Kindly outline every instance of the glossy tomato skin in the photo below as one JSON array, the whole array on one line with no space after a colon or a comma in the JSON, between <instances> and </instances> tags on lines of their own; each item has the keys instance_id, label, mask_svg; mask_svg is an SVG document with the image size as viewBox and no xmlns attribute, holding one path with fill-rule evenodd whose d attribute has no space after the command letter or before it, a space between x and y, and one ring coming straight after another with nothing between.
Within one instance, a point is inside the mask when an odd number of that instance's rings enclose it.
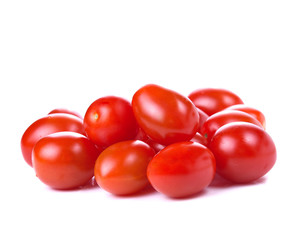
<instances>
[{"instance_id":1,"label":"glossy tomato skin","mask_svg":"<svg viewBox=\"0 0 298 240\"><path fill-rule=\"evenodd\" d=\"M98 185L105 190L115 195L128 195L136 193L146 187L149 183L146 174L147 167L149 162L155 154L155 151L147 144L139 140L129 140L127 141L119 142L112 145L107 148L101 153L96 161L94 172L95 178Z\"/></svg>"},{"instance_id":2,"label":"glossy tomato skin","mask_svg":"<svg viewBox=\"0 0 298 240\"><path fill-rule=\"evenodd\" d=\"M249 114L256 118L262 125L265 130L266 126L266 122L265 115L259 110L255 108L248 106L247 106L243 104L238 104L229 107L225 109L228 110L235 110L244 112Z\"/></svg>"},{"instance_id":3,"label":"glossy tomato skin","mask_svg":"<svg viewBox=\"0 0 298 240\"><path fill-rule=\"evenodd\" d=\"M85 134L83 123L82 119L72 115L63 113L54 113L56 114L51 114L39 119L30 125L26 130L23 135L21 139L21 148L23 156L26 162L32 167L32 160L31 153L32 155L32 150L37 141L42 138L52 133L64 131L71 131L83 134Z\"/></svg>"},{"instance_id":4,"label":"glossy tomato skin","mask_svg":"<svg viewBox=\"0 0 298 240\"><path fill-rule=\"evenodd\" d=\"M202 144L202 145L206 146L208 145L208 141L207 138L202 135L201 134L197 132L195 135L190 141Z\"/></svg>"},{"instance_id":5,"label":"glossy tomato skin","mask_svg":"<svg viewBox=\"0 0 298 240\"><path fill-rule=\"evenodd\" d=\"M196 108L190 100L176 92L153 84L149 84L139 89L134 95L132 101L132 105L135 116L139 125L151 139L163 145L167 145L176 142L190 140L198 130L199 126L199 114Z\"/></svg>"},{"instance_id":6,"label":"glossy tomato skin","mask_svg":"<svg viewBox=\"0 0 298 240\"><path fill-rule=\"evenodd\" d=\"M33 167L38 178L44 183L54 189L73 189L85 185L93 176L95 162L100 152L96 146L85 136L81 134L72 132L57 132L49 135L39 140L34 147L32 152L33 162Z\"/></svg>"},{"instance_id":7,"label":"glossy tomato skin","mask_svg":"<svg viewBox=\"0 0 298 240\"><path fill-rule=\"evenodd\" d=\"M217 169L217 173L229 181L237 183L248 183L257 180L266 174L274 165L276 161L276 150L274 142L267 132L265 132L262 128L250 123L238 122L236 123L230 123L223 126L217 130L209 145L210 150L212 151L216 159Z\"/></svg>"},{"instance_id":8,"label":"glossy tomato skin","mask_svg":"<svg viewBox=\"0 0 298 240\"><path fill-rule=\"evenodd\" d=\"M173 198L187 197L198 193L210 184L214 177L216 168L215 158L209 149L201 144L192 142L180 142L169 145L166 147L153 157L148 166L147 173L148 178L152 186L159 192Z\"/></svg>"},{"instance_id":9,"label":"glossy tomato skin","mask_svg":"<svg viewBox=\"0 0 298 240\"><path fill-rule=\"evenodd\" d=\"M197 108L199 115L200 120L199 123L199 127L198 131L200 134L203 126L203 125L208 118L210 116L208 115L203 111L201 109Z\"/></svg>"},{"instance_id":10,"label":"glossy tomato skin","mask_svg":"<svg viewBox=\"0 0 298 240\"><path fill-rule=\"evenodd\" d=\"M82 119L84 118L78 113L74 111L63 108L57 108L55 109L54 109L47 114L63 113L70 114L78 117Z\"/></svg>"},{"instance_id":11,"label":"glossy tomato skin","mask_svg":"<svg viewBox=\"0 0 298 240\"><path fill-rule=\"evenodd\" d=\"M249 114L244 112L233 110L224 110L219 112L218 112L209 117L204 124L201 131L203 135L203 136L207 138L207 142L211 142L210 141L217 130L222 126L228 123L235 122L248 122L260 127L263 128L262 124L259 121Z\"/></svg>"},{"instance_id":12,"label":"glossy tomato skin","mask_svg":"<svg viewBox=\"0 0 298 240\"><path fill-rule=\"evenodd\" d=\"M210 116L217 112L218 112L230 106L237 104L243 104L243 102L239 96L238 96L234 93L230 91L225 89L213 88L205 88L203 89L199 89L194 91L188 96L189 98L199 109L203 110L206 114Z\"/></svg>"},{"instance_id":13,"label":"glossy tomato skin","mask_svg":"<svg viewBox=\"0 0 298 240\"><path fill-rule=\"evenodd\" d=\"M165 145L160 144L150 138L149 137L140 127L138 131L138 132L135 138L135 140L140 140L146 143L154 149L156 153L157 153L165 147Z\"/></svg>"},{"instance_id":14,"label":"glossy tomato skin","mask_svg":"<svg viewBox=\"0 0 298 240\"><path fill-rule=\"evenodd\" d=\"M103 147L107 147L112 144L121 141L133 139L137 133L138 130L138 126L133 113L131 105L128 101L120 97L112 96L106 96L98 99L91 104L87 110L84 117L84 125L87 136L97 145Z\"/></svg>"}]
</instances>

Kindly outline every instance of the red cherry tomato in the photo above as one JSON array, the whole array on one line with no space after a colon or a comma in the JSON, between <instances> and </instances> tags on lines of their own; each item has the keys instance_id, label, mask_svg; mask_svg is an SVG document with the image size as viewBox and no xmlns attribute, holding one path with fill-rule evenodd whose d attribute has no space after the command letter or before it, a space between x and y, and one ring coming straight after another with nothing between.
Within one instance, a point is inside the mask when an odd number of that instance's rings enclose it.
<instances>
[{"instance_id":1,"label":"red cherry tomato","mask_svg":"<svg viewBox=\"0 0 298 240\"><path fill-rule=\"evenodd\" d=\"M199 133L196 133L195 135L190 141L202 144L202 145L206 146L208 145L208 141L206 137L205 137Z\"/></svg>"},{"instance_id":2,"label":"red cherry tomato","mask_svg":"<svg viewBox=\"0 0 298 240\"><path fill-rule=\"evenodd\" d=\"M82 119L84 118L78 113L77 112L62 108L58 108L56 109L55 109L49 112L48 114L59 113L64 113L73 115L78 117Z\"/></svg>"},{"instance_id":3,"label":"red cherry tomato","mask_svg":"<svg viewBox=\"0 0 298 240\"><path fill-rule=\"evenodd\" d=\"M200 118L199 127L198 132L201 133L201 130L203 125L208 118L209 117L205 112L198 108L197 108Z\"/></svg>"},{"instance_id":4,"label":"red cherry tomato","mask_svg":"<svg viewBox=\"0 0 298 240\"><path fill-rule=\"evenodd\" d=\"M276 160L276 150L275 145L271 137L262 128L250 123L238 122L236 123L229 123L222 127L216 132L209 145L209 147L213 153L216 159L217 173L226 179L236 183L247 183L258 179L265 175L274 165Z\"/></svg>"},{"instance_id":5,"label":"red cherry tomato","mask_svg":"<svg viewBox=\"0 0 298 240\"><path fill-rule=\"evenodd\" d=\"M52 133L64 131L71 131L83 134L85 134L83 123L82 119L72 115L68 114L60 113L51 114L39 119L33 123L27 128L22 137L21 142L21 148L23 156L26 162L32 167L32 157L31 159L32 150L37 141L42 138Z\"/></svg>"},{"instance_id":6,"label":"red cherry tomato","mask_svg":"<svg viewBox=\"0 0 298 240\"><path fill-rule=\"evenodd\" d=\"M133 139L137 133L138 127L130 103L126 100L122 98L113 96L106 96L98 99L91 104L87 110L84 119L84 125L87 135L96 145L106 147L114 143L121 141Z\"/></svg>"},{"instance_id":7,"label":"red cherry tomato","mask_svg":"<svg viewBox=\"0 0 298 240\"><path fill-rule=\"evenodd\" d=\"M72 132L60 132L58 133L51 134L39 140L33 149L32 158L33 156L33 166L37 176L43 183L55 189L70 189L79 187L85 185L93 176L95 162L100 152L91 141L81 134Z\"/></svg>"},{"instance_id":8,"label":"red cherry tomato","mask_svg":"<svg viewBox=\"0 0 298 240\"><path fill-rule=\"evenodd\" d=\"M252 107L247 106L243 104L238 104L229 107L225 109L228 110L236 110L244 112L249 114L256 118L262 125L265 130L266 126L266 122L264 114L260 111L259 110Z\"/></svg>"},{"instance_id":9,"label":"red cherry tomato","mask_svg":"<svg viewBox=\"0 0 298 240\"><path fill-rule=\"evenodd\" d=\"M199 127L199 115L197 109L189 99L173 91L154 84L149 84L139 89L134 95L132 101L132 105L135 116L139 125L149 137L160 144L167 145L176 142L190 140L196 133Z\"/></svg>"},{"instance_id":10,"label":"red cherry tomato","mask_svg":"<svg viewBox=\"0 0 298 240\"><path fill-rule=\"evenodd\" d=\"M263 127L259 121L249 114L240 111L232 110L225 110L214 114L207 119L203 126L201 131L203 135L207 138L207 142L211 142L210 141L217 130L222 126L228 123L233 122L247 122L252 123L262 128Z\"/></svg>"},{"instance_id":11,"label":"red cherry tomato","mask_svg":"<svg viewBox=\"0 0 298 240\"><path fill-rule=\"evenodd\" d=\"M116 195L124 195L133 194L141 190L149 184L146 174L147 167L149 162L156 152L147 144L138 140L131 140L116 143L105 149L99 156L95 165L94 173L96 181L100 187L109 192Z\"/></svg>"},{"instance_id":12,"label":"red cherry tomato","mask_svg":"<svg viewBox=\"0 0 298 240\"><path fill-rule=\"evenodd\" d=\"M194 91L189 95L189 99L200 109L210 116L215 113L220 111L232 105L239 104L243 104L243 101L234 93L228 90L224 89L208 88L204 88L206 89L199 89Z\"/></svg>"},{"instance_id":13,"label":"red cherry tomato","mask_svg":"<svg viewBox=\"0 0 298 240\"><path fill-rule=\"evenodd\" d=\"M198 193L210 184L215 174L215 160L211 151L203 145L192 142L178 142L170 145L166 147L153 157L148 166L147 173L148 178L152 186L158 191L170 197L178 198L185 197Z\"/></svg>"},{"instance_id":14,"label":"red cherry tomato","mask_svg":"<svg viewBox=\"0 0 298 240\"><path fill-rule=\"evenodd\" d=\"M140 140L146 143L154 149L156 153L157 153L165 147L165 146L156 142L148 137L144 131L140 128L139 129L139 130L135 138L135 140Z\"/></svg>"}]
</instances>

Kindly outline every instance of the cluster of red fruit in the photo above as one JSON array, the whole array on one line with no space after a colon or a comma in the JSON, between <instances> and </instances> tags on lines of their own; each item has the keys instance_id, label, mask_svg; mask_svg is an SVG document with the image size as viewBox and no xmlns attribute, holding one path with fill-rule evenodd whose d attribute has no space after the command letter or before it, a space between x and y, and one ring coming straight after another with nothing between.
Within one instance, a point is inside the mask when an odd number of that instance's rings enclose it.
<instances>
[{"instance_id":1,"label":"cluster of red fruit","mask_svg":"<svg viewBox=\"0 0 298 240\"><path fill-rule=\"evenodd\" d=\"M169 89L153 84L149 84L136 91L131 102L120 97L112 96L101 97L92 103L87 110L83 118L77 114L63 109L57 109L30 125L22 136L21 147L24 158L28 164L34 168L36 175L42 182L55 189L67 189L76 188L84 185L94 176L97 183L101 188L113 194L120 195L129 195L140 191L150 184L157 191L171 197L186 197L200 192L212 182L216 173L225 179L235 183L246 183L254 181L265 175L274 166L276 159L276 150L273 140L265 130L265 117L259 110L245 105L237 95L228 90L211 88L195 90L187 97Z\"/></svg>"}]
</instances>

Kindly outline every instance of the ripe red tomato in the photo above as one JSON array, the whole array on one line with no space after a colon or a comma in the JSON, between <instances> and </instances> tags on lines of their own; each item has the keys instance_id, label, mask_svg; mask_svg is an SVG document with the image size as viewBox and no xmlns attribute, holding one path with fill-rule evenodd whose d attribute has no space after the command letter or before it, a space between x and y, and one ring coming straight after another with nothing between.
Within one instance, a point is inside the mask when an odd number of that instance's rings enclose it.
<instances>
[{"instance_id":1,"label":"ripe red tomato","mask_svg":"<svg viewBox=\"0 0 298 240\"><path fill-rule=\"evenodd\" d=\"M214 177L215 173L215 159L211 151L203 145L192 142L178 142L170 145L166 147L153 157L148 166L147 173L148 178L151 184L157 191L174 198L186 197L198 193L210 184Z\"/></svg>"},{"instance_id":2,"label":"ripe red tomato","mask_svg":"<svg viewBox=\"0 0 298 240\"><path fill-rule=\"evenodd\" d=\"M276 160L276 150L274 142L267 132L265 132L262 128L250 123L239 122L235 123L230 123L223 126L216 132L209 145L210 150L212 151L216 159L217 173L226 179L236 183L247 183L258 179L265 175L274 165Z\"/></svg>"},{"instance_id":3,"label":"ripe red tomato","mask_svg":"<svg viewBox=\"0 0 298 240\"><path fill-rule=\"evenodd\" d=\"M32 155L33 159L33 166L37 176L43 183L55 189L70 189L79 187L85 185L93 176L95 162L100 152L92 142L85 136L78 133L70 132L57 132L49 135L39 140L33 149Z\"/></svg>"},{"instance_id":4,"label":"ripe red tomato","mask_svg":"<svg viewBox=\"0 0 298 240\"><path fill-rule=\"evenodd\" d=\"M146 174L147 167L149 162L156 152L147 144L138 140L130 140L128 141L118 142L108 147L101 153L96 161L94 172L96 181L100 187L109 192L116 195L126 195L135 193L141 190L149 184Z\"/></svg>"},{"instance_id":5,"label":"ripe red tomato","mask_svg":"<svg viewBox=\"0 0 298 240\"><path fill-rule=\"evenodd\" d=\"M198 132L201 133L201 130L203 125L208 118L209 117L205 112L198 108L197 109L200 117L199 126Z\"/></svg>"},{"instance_id":6,"label":"ripe red tomato","mask_svg":"<svg viewBox=\"0 0 298 240\"><path fill-rule=\"evenodd\" d=\"M83 123L82 119L72 115L63 113L54 113L56 114L51 114L39 119L30 125L26 130L23 135L21 139L21 148L23 156L26 162L32 167L32 157L31 159L32 150L37 141L42 138L52 133L64 131L71 131L80 133L85 134Z\"/></svg>"},{"instance_id":7,"label":"ripe red tomato","mask_svg":"<svg viewBox=\"0 0 298 240\"><path fill-rule=\"evenodd\" d=\"M156 142L148 137L144 131L140 128L139 129L139 130L135 138L135 140L140 140L146 143L155 150L156 154L157 153L162 149L165 147L165 146Z\"/></svg>"},{"instance_id":8,"label":"ripe red tomato","mask_svg":"<svg viewBox=\"0 0 298 240\"><path fill-rule=\"evenodd\" d=\"M243 104L238 104L229 107L225 109L228 110L236 110L244 112L249 114L256 118L262 125L265 130L266 126L266 122L264 114L260 111L259 110L252 107L247 106Z\"/></svg>"},{"instance_id":9,"label":"ripe red tomato","mask_svg":"<svg viewBox=\"0 0 298 240\"><path fill-rule=\"evenodd\" d=\"M234 93L230 91L225 89L209 88L205 88L203 89L199 89L194 91L188 96L191 101L200 109L210 116L215 113L220 111L232 105L239 104L243 104L243 101Z\"/></svg>"},{"instance_id":10,"label":"ripe red tomato","mask_svg":"<svg viewBox=\"0 0 298 240\"><path fill-rule=\"evenodd\" d=\"M233 122L247 122L252 123L262 128L263 127L259 121L249 114L248 114L244 112L233 110L225 110L216 113L209 117L204 124L201 131L203 135L207 138L207 142L211 142L210 141L217 130L222 126L228 123Z\"/></svg>"},{"instance_id":11,"label":"ripe red tomato","mask_svg":"<svg viewBox=\"0 0 298 240\"><path fill-rule=\"evenodd\" d=\"M208 141L207 138L202 135L201 134L197 132L195 135L190 141L202 144L202 145L206 146L208 145Z\"/></svg>"},{"instance_id":12,"label":"ripe red tomato","mask_svg":"<svg viewBox=\"0 0 298 240\"><path fill-rule=\"evenodd\" d=\"M199 114L196 108L189 99L173 91L154 84L149 84L139 89L134 95L132 101L132 105L135 116L139 125L149 137L160 144L167 145L176 142L190 140L196 133L199 127Z\"/></svg>"},{"instance_id":13,"label":"ripe red tomato","mask_svg":"<svg viewBox=\"0 0 298 240\"><path fill-rule=\"evenodd\" d=\"M106 147L114 143L121 141L133 139L137 133L139 127L138 126L133 113L131 105L128 101L122 98L113 96L106 96L98 99L91 104L87 110L84 119L84 125L87 135L95 144L99 146Z\"/></svg>"},{"instance_id":14,"label":"ripe red tomato","mask_svg":"<svg viewBox=\"0 0 298 240\"><path fill-rule=\"evenodd\" d=\"M73 115L78 117L82 119L84 118L78 113L77 112L62 108L56 108L58 109L54 109L47 114L60 113L64 113Z\"/></svg>"}]
</instances>

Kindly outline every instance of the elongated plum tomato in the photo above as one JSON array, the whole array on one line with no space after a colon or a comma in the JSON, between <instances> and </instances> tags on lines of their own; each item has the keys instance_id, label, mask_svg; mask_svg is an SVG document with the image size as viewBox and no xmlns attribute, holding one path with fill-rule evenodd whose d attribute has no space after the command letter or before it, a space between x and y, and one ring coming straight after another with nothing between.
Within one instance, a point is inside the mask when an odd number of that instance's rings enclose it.
<instances>
[{"instance_id":1,"label":"elongated plum tomato","mask_svg":"<svg viewBox=\"0 0 298 240\"><path fill-rule=\"evenodd\" d=\"M208 141L207 138L202 135L201 135L198 131L195 135L190 141L202 144L202 145L206 146L208 145Z\"/></svg>"},{"instance_id":2,"label":"elongated plum tomato","mask_svg":"<svg viewBox=\"0 0 298 240\"><path fill-rule=\"evenodd\" d=\"M219 128L213 137L209 146L210 150L212 151L216 159L217 173L226 179L236 183L246 183L254 181L265 175L274 165L276 161L276 150L274 142L267 132L266 132L261 128L251 123L239 122L234 123L229 123Z\"/></svg>"},{"instance_id":3,"label":"elongated plum tomato","mask_svg":"<svg viewBox=\"0 0 298 240\"><path fill-rule=\"evenodd\" d=\"M217 130L222 126L228 123L233 122L247 122L252 123L259 127L263 128L262 124L255 118L249 114L244 112L233 110L224 110L219 112L218 112L209 117L204 124L201 131L203 135L207 138L207 142L211 142L210 141Z\"/></svg>"},{"instance_id":4,"label":"elongated plum tomato","mask_svg":"<svg viewBox=\"0 0 298 240\"><path fill-rule=\"evenodd\" d=\"M199 124L200 122L198 132L201 133L201 130L203 125L208 118L209 117L205 112L198 108L197 108L199 115L200 119Z\"/></svg>"},{"instance_id":5,"label":"elongated plum tomato","mask_svg":"<svg viewBox=\"0 0 298 240\"><path fill-rule=\"evenodd\" d=\"M128 101L122 98L114 96L106 96L98 99L91 104L87 110L84 117L84 125L87 135L95 144L99 146L106 147L114 143L121 141L133 139L137 133L139 127L138 126L133 113L131 105Z\"/></svg>"},{"instance_id":6,"label":"elongated plum tomato","mask_svg":"<svg viewBox=\"0 0 298 240\"><path fill-rule=\"evenodd\" d=\"M139 89L133 96L132 103L133 110L138 124L151 139L161 144L166 145L176 142L190 140L195 134L199 128L199 114L193 103L187 98L174 91L153 84L149 84Z\"/></svg>"},{"instance_id":7,"label":"elongated plum tomato","mask_svg":"<svg viewBox=\"0 0 298 240\"><path fill-rule=\"evenodd\" d=\"M78 117L82 119L84 118L78 113L74 111L63 108L58 108L54 109L47 114L62 113L64 113L73 115Z\"/></svg>"},{"instance_id":8,"label":"elongated plum tomato","mask_svg":"<svg viewBox=\"0 0 298 240\"><path fill-rule=\"evenodd\" d=\"M220 111L232 105L239 104L243 104L243 101L234 93L230 91L225 89L211 88L206 88L202 89L199 89L194 91L188 96L191 101L195 104L195 106L202 110L207 114L210 116L215 113Z\"/></svg>"},{"instance_id":9,"label":"elongated plum tomato","mask_svg":"<svg viewBox=\"0 0 298 240\"><path fill-rule=\"evenodd\" d=\"M147 173L148 178L151 184L157 191L174 198L187 197L200 192L201 191L210 184L214 177L216 168L215 159L211 151L206 147L201 144L192 142L180 142L169 145L156 154L150 162L148 166Z\"/></svg>"},{"instance_id":10,"label":"elongated plum tomato","mask_svg":"<svg viewBox=\"0 0 298 240\"><path fill-rule=\"evenodd\" d=\"M233 105L225 109L226 110L235 110L244 112L249 114L256 118L262 125L265 130L266 126L266 122L265 115L259 110L255 108L248 106L247 106L243 104L236 104L238 105Z\"/></svg>"},{"instance_id":11,"label":"elongated plum tomato","mask_svg":"<svg viewBox=\"0 0 298 240\"><path fill-rule=\"evenodd\" d=\"M149 184L146 173L148 164L156 152L147 144L138 140L130 140L128 141L118 142L105 149L99 156L95 163L94 173L96 181L100 187L109 192L116 195L124 195L133 194L141 190Z\"/></svg>"},{"instance_id":12,"label":"elongated plum tomato","mask_svg":"<svg viewBox=\"0 0 298 240\"><path fill-rule=\"evenodd\" d=\"M79 187L84 185L94 176L94 168L95 162L100 152L96 146L85 136L81 134L72 132L60 132L51 134L39 140L34 147L32 155L33 159L33 166L37 176L43 183L55 189L70 189Z\"/></svg>"},{"instance_id":13,"label":"elongated plum tomato","mask_svg":"<svg viewBox=\"0 0 298 240\"><path fill-rule=\"evenodd\" d=\"M32 155L32 150L37 141L42 138L52 133L64 131L70 131L85 134L83 124L83 120L77 117L70 114L60 113L54 113L56 114L51 114L39 119L30 125L26 130L23 135L21 139L21 148L23 156L26 162L32 167L32 160L31 153Z\"/></svg>"}]
</instances>

